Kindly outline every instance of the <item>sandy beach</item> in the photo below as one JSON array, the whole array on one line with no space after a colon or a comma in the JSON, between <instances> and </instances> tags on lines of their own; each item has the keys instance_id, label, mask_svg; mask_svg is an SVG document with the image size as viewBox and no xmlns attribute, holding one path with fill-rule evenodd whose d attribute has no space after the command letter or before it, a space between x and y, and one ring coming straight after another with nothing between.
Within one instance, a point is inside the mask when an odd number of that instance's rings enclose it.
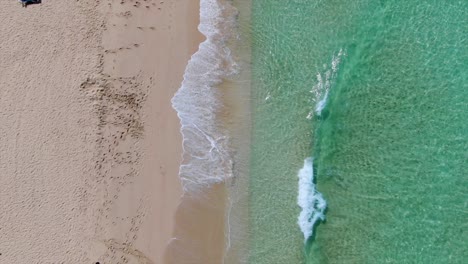
<instances>
[{"instance_id":1,"label":"sandy beach","mask_svg":"<svg viewBox=\"0 0 468 264\"><path fill-rule=\"evenodd\" d=\"M171 106L170 100L182 82L185 65L204 37L196 30L199 23L199 1L141 1L121 0L95 1L91 0L71 1L52 0L22 8L16 0L2 1L0 11L0 250L0 263L162 263L166 246L174 235L176 210L182 193L178 173L182 152L179 120Z\"/></svg>"}]
</instances>

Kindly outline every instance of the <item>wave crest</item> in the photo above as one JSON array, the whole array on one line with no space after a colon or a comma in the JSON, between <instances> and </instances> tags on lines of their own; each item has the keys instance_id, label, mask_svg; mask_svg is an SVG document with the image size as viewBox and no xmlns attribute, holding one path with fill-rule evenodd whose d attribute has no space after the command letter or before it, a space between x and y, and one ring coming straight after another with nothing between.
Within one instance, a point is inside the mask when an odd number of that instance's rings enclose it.
<instances>
[{"instance_id":1,"label":"wave crest","mask_svg":"<svg viewBox=\"0 0 468 264\"><path fill-rule=\"evenodd\" d=\"M298 218L298 224L301 230L304 235L305 242L312 236L315 223L319 220L324 220L325 216L324 214L327 204L321 193L316 190L314 182L313 167L313 161L311 157L305 159L303 168L299 170L298 174L299 182L299 190L298 194L297 203L301 208L302 210Z\"/></svg>"},{"instance_id":2,"label":"wave crest","mask_svg":"<svg viewBox=\"0 0 468 264\"><path fill-rule=\"evenodd\" d=\"M346 53L341 49L336 55L333 55L332 60L330 66L324 65L324 68L327 70L323 73L317 73L316 78L316 83L310 92L314 94L314 102L318 101L315 107L315 114L320 117L322 111L326 106L328 98L328 94L331 87L335 81L336 77L338 73L339 67L343 56L346 56ZM308 119L311 119L313 115L313 112L309 112Z\"/></svg>"}]
</instances>

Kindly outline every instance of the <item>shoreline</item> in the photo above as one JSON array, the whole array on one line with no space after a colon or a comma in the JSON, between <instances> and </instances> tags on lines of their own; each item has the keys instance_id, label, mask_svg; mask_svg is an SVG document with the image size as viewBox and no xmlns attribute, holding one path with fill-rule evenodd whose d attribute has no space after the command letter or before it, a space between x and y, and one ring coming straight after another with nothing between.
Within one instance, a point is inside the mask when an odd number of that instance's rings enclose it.
<instances>
[{"instance_id":1,"label":"shoreline","mask_svg":"<svg viewBox=\"0 0 468 264\"><path fill-rule=\"evenodd\" d=\"M165 261L169 263L185 263L189 261L199 263L234 263L246 257L247 221L248 209L247 202L248 170L250 127L250 66L250 47L240 40L250 40L249 27L250 1L242 4L219 0L201 0L201 22L199 28L206 38L197 52L192 57L186 68L182 85L172 100L182 124L184 155L180 172L184 193L176 217L177 226L174 237L166 253Z\"/></svg>"},{"instance_id":2,"label":"shoreline","mask_svg":"<svg viewBox=\"0 0 468 264\"><path fill-rule=\"evenodd\" d=\"M220 117L224 110L222 102L222 92L219 87L227 76L235 73L235 65L226 46L225 42L231 40L234 34L230 31L235 21L233 14L234 10L227 2L216 0L201 0L200 5L200 22L198 27L205 38L197 52L193 54L185 69L184 76L181 86L170 101L180 120L182 137L183 157L180 166L179 174L183 191L177 211L175 221L174 236L165 252L164 263L222 263L226 240L226 209L227 193L225 181L229 178L232 172L232 163L229 146L229 136Z\"/></svg>"}]
</instances>

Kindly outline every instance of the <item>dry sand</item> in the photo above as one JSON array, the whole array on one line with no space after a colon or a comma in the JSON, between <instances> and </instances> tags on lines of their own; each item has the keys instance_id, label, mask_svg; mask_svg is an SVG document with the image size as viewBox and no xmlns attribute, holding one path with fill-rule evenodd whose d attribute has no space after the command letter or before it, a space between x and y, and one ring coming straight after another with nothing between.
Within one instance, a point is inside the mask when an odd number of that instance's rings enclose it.
<instances>
[{"instance_id":1,"label":"dry sand","mask_svg":"<svg viewBox=\"0 0 468 264\"><path fill-rule=\"evenodd\" d=\"M180 85L186 63L203 39L197 30L199 11L198 0L169 0L165 1L143 0L82 0L78 1L44 0L42 4L23 8L14 0L1 0L0 12L0 263L155 263L161 263L167 243L173 235L175 214L181 193L180 183L177 175L181 154L181 143L179 121L170 104L171 98Z\"/></svg>"}]
</instances>

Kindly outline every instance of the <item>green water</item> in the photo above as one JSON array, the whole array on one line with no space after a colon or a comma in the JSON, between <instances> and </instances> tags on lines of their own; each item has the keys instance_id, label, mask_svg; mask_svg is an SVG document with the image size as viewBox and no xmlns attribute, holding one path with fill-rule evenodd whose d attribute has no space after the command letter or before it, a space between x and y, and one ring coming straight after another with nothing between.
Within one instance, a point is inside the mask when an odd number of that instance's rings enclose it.
<instances>
[{"instance_id":1,"label":"green water","mask_svg":"<svg viewBox=\"0 0 468 264\"><path fill-rule=\"evenodd\" d=\"M468 1L384 1L254 0L253 5L253 71L252 76L253 120L250 192L250 263L466 263L468 257ZM296 223L300 208L296 205L297 189L297 171L302 167L304 158L314 155L318 188L328 202L327 221L317 226L315 235L304 248L303 237ZM317 84L317 73L324 74L330 67L332 59L340 50L346 51L331 86L327 106L320 117L306 118L318 100L309 91Z\"/></svg>"}]
</instances>

